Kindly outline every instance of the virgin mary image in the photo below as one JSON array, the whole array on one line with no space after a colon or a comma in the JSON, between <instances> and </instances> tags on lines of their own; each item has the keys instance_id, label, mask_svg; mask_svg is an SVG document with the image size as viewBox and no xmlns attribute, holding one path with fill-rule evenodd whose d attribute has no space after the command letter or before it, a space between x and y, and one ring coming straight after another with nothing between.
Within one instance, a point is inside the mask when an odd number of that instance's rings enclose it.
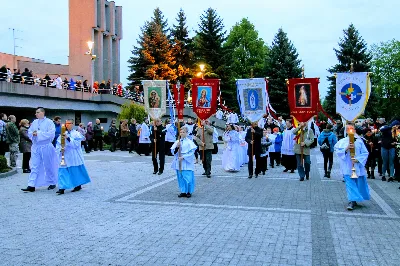
<instances>
[{"instance_id":1,"label":"virgin mary image","mask_svg":"<svg viewBox=\"0 0 400 266\"><path fill-rule=\"evenodd\" d=\"M150 108L160 108L160 97L159 97L157 92L153 90L154 91L151 91L149 99L149 104Z\"/></svg>"},{"instance_id":2,"label":"virgin mary image","mask_svg":"<svg viewBox=\"0 0 400 266\"><path fill-rule=\"evenodd\" d=\"M210 106L210 101L208 97L207 96L207 92L204 88L201 92L201 94L198 100L197 101L197 107L204 108L209 108Z\"/></svg>"}]
</instances>

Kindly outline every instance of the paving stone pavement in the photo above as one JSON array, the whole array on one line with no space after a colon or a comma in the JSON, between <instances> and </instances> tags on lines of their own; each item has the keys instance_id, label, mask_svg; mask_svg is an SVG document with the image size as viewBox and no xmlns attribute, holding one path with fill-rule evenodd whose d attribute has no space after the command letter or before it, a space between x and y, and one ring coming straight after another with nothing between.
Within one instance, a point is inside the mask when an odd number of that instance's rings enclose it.
<instances>
[{"instance_id":1,"label":"paving stone pavement","mask_svg":"<svg viewBox=\"0 0 400 266\"><path fill-rule=\"evenodd\" d=\"M310 181L299 182L297 174L283 173L283 167L270 168L264 176L248 180L246 165L238 173L226 173L221 166L221 154L213 155L212 176L211 180L202 176L202 165L196 165L196 188L192 198L178 198L178 187L175 174L170 168L171 157L166 157L166 168L163 175L153 175L151 158L125 152L93 152L85 155L87 169L93 181L81 191L57 196L54 192L41 187L34 193L24 193L19 190L26 186L28 175L20 173L11 177L0 179L0 265L328 265L400 265L400 192L398 183L389 183L378 180L369 180L372 199L350 213L345 209L347 202L344 184L336 163L331 179L323 178L323 159L316 148L312 153L312 168Z\"/></svg>"}]
</instances>

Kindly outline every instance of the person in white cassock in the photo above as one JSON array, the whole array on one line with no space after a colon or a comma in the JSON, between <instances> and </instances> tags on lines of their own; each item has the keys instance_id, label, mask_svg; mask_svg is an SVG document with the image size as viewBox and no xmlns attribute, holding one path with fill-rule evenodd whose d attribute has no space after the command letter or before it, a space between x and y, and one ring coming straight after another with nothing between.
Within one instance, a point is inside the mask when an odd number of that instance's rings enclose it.
<instances>
[{"instance_id":1,"label":"person in white cassock","mask_svg":"<svg viewBox=\"0 0 400 266\"><path fill-rule=\"evenodd\" d=\"M239 138L239 133L234 129L232 125L227 125L226 130L223 136L223 139L226 145L226 147L223 153L222 158L222 166L225 171L232 172L240 171L241 163L240 149Z\"/></svg>"},{"instance_id":2,"label":"person in white cassock","mask_svg":"<svg viewBox=\"0 0 400 266\"><path fill-rule=\"evenodd\" d=\"M243 127L239 127L239 139L240 147L239 151L241 159L241 166L248 163L249 157L248 159L247 153L248 145L245 139L246 135L247 132L245 131Z\"/></svg>"},{"instance_id":3,"label":"person in white cassock","mask_svg":"<svg viewBox=\"0 0 400 266\"><path fill-rule=\"evenodd\" d=\"M217 113L216 111L216 118L220 120L224 119L223 118L223 113L221 109L218 109Z\"/></svg>"},{"instance_id":4,"label":"person in white cassock","mask_svg":"<svg viewBox=\"0 0 400 266\"><path fill-rule=\"evenodd\" d=\"M345 180L346 190L348 198L348 210L353 210L356 205L357 207L357 202L366 200L370 200L370 195L366 177L367 171L366 173L365 165L367 161L369 153L361 137L355 134L355 144L350 144L349 140L349 136L346 137L337 142L335 146L335 152L339 159L341 171L343 175ZM348 134L350 131L355 132L354 125L347 123L346 130ZM356 170L357 178L351 178L353 162ZM351 158L350 151L353 147L355 150L355 155L354 159Z\"/></svg>"},{"instance_id":5,"label":"person in white cassock","mask_svg":"<svg viewBox=\"0 0 400 266\"><path fill-rule=\"evenodd\" d=\"M66 189L73 189L72 192L76 192L82 189L82 185L89 183L90 179L88 173L84 164L84 160L82 151L81 146L81 142L84 138L83 135L74 129L73 128L73 120L67 120L65 126L66 126L66 130L65 134L57 139L56 148L57 153L60 163L62 158L62 151L61 138L65 138L65 145L64 156L66 165L60 165L58 173L58 185L59 189L56 193L60 195L63 194Z\"/></svg>"},{"instance_id":6,"label":"person in white cassock","mask_svg":"<svg viewBox=\"0 0 400 266\"><path fill-rule=\"evenodd\" d=\"M139 155L144 154L147 156L149 155L150 151L150 142L151 144L150 136L150 132L149 128L147 124L148 123L148 119L145 119L143 123L141 124L140 131L139 142L138 153Z\"/></svg>"},{"instance_id":7,"label":"person in white cassock","mask_svg":"<svg viewBox=\"0 0 400 266\"><path fill-rule=\"evenodd\" d=\"M170 168L176 170L177 178L180 191L181 192L177 197L185 197L190 198L194 191L195 186L194 167L194 162L195 158L194 154L197 147L192 140L188 139L188 128L183 126L180 130L180 138L175 142L171 148L171 153L174 153L174 158Z\"/></svg>"},{"instance_id":8,"label":"person in white cassock","mask_svg":"<svg viewBox=\"0 0 400 266\"><path fill-rule=\"evenodd\" d=\"M52 143L55 136L55 126L52 120L45 117L45 109L40 107L36 111L36 118L31 125L28 131L28 136L32 141L30 165L31 171L28 182L28 187L20 190L27 192L35 192L35 187L48 186L48 190L56 188L58 173L58 162L55 149Z\"/></svg>"},{"instance_id":9,"label":"person in white cassock","mask_svg":"<svg viewBox=\"0 0 400 266\"><path fill-rule=\"evenodd\" d=\"M293 128L291 120L287 120L286 123L286 128L283 132L283 138L281 150L282 159L281 164L286 168L282 171L287 173L290 169L290 173L294 173L294 171L297 167L296 154L295 156L294 150L295 140L295 136L292 131Z\"/></svg>"}]
</instances>

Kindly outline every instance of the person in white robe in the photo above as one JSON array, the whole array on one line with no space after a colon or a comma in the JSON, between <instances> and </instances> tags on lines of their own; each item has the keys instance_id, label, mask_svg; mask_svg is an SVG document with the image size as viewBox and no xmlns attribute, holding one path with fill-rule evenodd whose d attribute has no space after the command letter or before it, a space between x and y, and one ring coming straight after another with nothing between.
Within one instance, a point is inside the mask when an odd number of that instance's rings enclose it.
<instances>
[{"instance_id":1,"label":"person in white robe","mask_svg":"<svg viewBox=\"0 0 400 266\"><path fill-rule=\"evenodd\" d=\"M151 144L150 136L150 132L149 128L147 124L148 123L148 119L144 119L146 120L141 124L140 130L139 143L138 153L139 155L144 154L147 156L149 156L150 152L150 142Z\"/></svg>"},{"instance_id":2,"label":"person in white robe","mask_svg":"<svg viewBox=\"0 0 400 266\"><path fill-rule=\"evenodd\" d=\"M240 149L239 138L239 133L234 129L232 125L227 125L226 130L223 136L223 139L226 145L226 147L223 153L222 158L222 166L225 171L231 172L235 172L240 171L241 161L239 149Z\"/></svg>"},{"instance_id":3,"label":"person in white robe","mask_svg":"<svg viewBox=\"0 0 400 266\"><path fill-rule=\"evenodd\" d=\"M54 81L54 83L57 89L62 89L63 87L63 82L61 77L60 76L59 74L58 76Z\"/></svg>"},{"instance_id":4,"label":"person in white robe","mask_svg":"<svg viewBox=\"0 0 400 266\"><path fill-rule=\"evenodd\" d=\"M171 168L175 170L177 175L178 184L180 191L179 197L185 197L190 198L194 191L195 186L194 167L194 154L197 147L192 140L188 139L188 128L183 126L180 130L180 138L175 142L171 148L171 153L175 155L171 165Z\"/></svg>"},{"instance_id":5,"label":"person in white robe","mask_svg":"<svg viewBox=\"0 0 400 266\"><path fill-rule=\"evenodd\" d=\"M84 136L73 128L73 120L67 120L65 125L67 130L63 136L60 135L57 140L56 147L56 151L59 158L59 162L61 163L62 155L62 151L61 138L64 138L65 140L64 160L66 165L60 165L58 172L58 186L59 190L56 192L58 195L62 195L66 189L73 189L72 192L76 192L81 190L83 185L89 183L90 179L88 173L84 164L84 159L81 147L81 143L84 138Z\"/></svg>"},{"instance_id":6,"label":"person in white robe","mask_svg":"<svg viewBox=\"0 0 400 266\"><path fill-rule=\"evenodd\" d=\"M248 145L245 139L247 131L242 128L244 127L239 127L239 140L240 148L239 152L241 157L241 165L247 164L249 159L247 153Z\"/></svg>"},{"instance_id":7,"label":"person in white robe","mask_svg":"<svg viewBox=\"0 0 400 266\"><path fill-rule=\"evenodd\" d=\"M218 109L217 113L216 111L216 118L220 120L224 119L223 118L223 113L221 109Z\"/></svg>"},{"instance_id":8,"label":"person in white robe","mask_svg":"<svg viewBox=\"0 0 400 266\"><path fill-rule=\"evenodd\" d=\"M56 188L58 173L58 162L55 149L52 143L55 136L55 126L53 121L45 117L45 109L40 107L36 111L36 118L31 125L28 131L28 136L32 141L30 165L31 171L28 182L28 187L20 190L27 192L34 192L36 187L48 186L48 190Z\"/></svg>"},{"instance_id":9,"label":"person in white robe","mask_svg":"<svg viewBox=\"0 0 400 266\"><path fill-rule=\"evenodd\" d=\"M177 136L177 127L168 119L166 123L166 128L165 126L166 131L165 140L165 151L167 156L173 156L170 150L173 144L176 140Z\"/></svg>"},{"instance_id":10,"label":"person in white robe","mask_svg":"<svg viewBox=\"0 0 400 266\"><path fill-rule=\"evenodd\" d=\"M292 131L293 127L291 120L287 120L286 123L286 128L283 132L283 138L281 151L282 159L281 164L286 168L282 171L287 173L290 169L290 173L294 173L295 169L297 168L297 164L296 157L294 151L295 140L294 140L296 136L294 135Z\"/></svg>"},{"instance_id":11,"label":"person in white robe","mask_svg":"<svg viewBox=\"0 0 400 266\"><path fill-rule=\"evenodd\" d=\"M369 153L363 141L355 132L354 126L351 124L347 124L346 127L347 135L351 130L355 135L355 140L354 144L350 144L348 135L344 138L337 142L334 148L335 152L338 156L341 170L345 180L346 189L348 200L348 204L347 209L352 210L356 207L358 202L366 200L370 200L370 194L368 185L366 177L367 173L365 167L368 157ZM356 171L357 178L351 178L352 173L352 169L353 163ZM350 153L351 148L355 148L355 156L352 160Z\"/></svg>"}]
</instances>

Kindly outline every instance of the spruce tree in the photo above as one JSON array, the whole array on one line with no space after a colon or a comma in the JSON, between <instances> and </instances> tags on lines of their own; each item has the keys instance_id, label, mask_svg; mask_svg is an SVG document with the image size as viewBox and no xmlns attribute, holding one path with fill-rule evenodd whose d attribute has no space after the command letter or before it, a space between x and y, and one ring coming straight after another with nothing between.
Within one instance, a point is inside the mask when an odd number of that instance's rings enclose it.
<instances>
[{"instance_id":1,"label":"spruce tree","mask_svg":"<svg viewBox=\"0 0 400 266\"><path fill-rule=\"evenodd\" d=\"M349 72L350 70L351 63L353 63L353 72L369 72L371 68L371 61L372 57L367 48L367 44L362 38L358 31L352 23L347 29L343 30L344 36L338 43L339 47L338 49L334 48L335 53L339 63L327 70L333 75L326 77L330 83L329 89L323 105L326 112L331 115L336 114L336 79L333 74L342 72ZM376 107L377 99L374 91L372 91L368 104L365 111L365 116L376 116Z\"/></svg>"},{"instance_id":2,"label":"spruce tree","mask_svg":"<svg viewBox=\"0 0 400 266\"><path fill-rule=\"evenodd\" d=\"M301 76L300 59L298 59L298 54L295 47L288 38L286 33L280 28L274 38L272 44L267 62L267 71L269 78L269 97L272 107L277 111L277 115L281 115L285 117L289 117L290 111L288 103L288 94L286 82L286 79L293 78L297 78Z\"/></svg>"},{"instance_id":3,"label":"spruce tree","mask_svg":"<svg viewBox=\"0 0 400 266\"><path fill-rule=\"evenodd\" d=\"M178 25L173 25L173 28L171 30L171 36L173 39L173 55L175 59L176 63L174 68L176 72L178 80L183 84L187 83L192 75L191 69L193 64L193 55L192 40L189 36L189 32L186 23L186 17L184 12L181 8L176 19Z\"/></svg>"}]
</instances>

